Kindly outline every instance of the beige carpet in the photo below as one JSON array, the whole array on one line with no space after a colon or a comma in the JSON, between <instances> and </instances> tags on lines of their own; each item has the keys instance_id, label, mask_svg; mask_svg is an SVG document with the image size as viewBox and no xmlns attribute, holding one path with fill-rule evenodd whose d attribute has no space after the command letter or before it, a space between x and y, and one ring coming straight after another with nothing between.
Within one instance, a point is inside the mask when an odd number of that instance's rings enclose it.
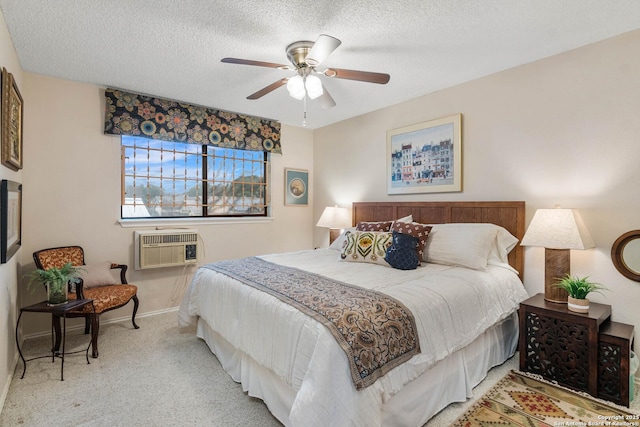
<instances>
[{"instance_id":1,"label":"beige carpet","mask_svg":"<svg viewBox=\"0 0 640 427\"><path fill-rule=\"evenodd\" d=\"M195 338L194 329L182 329L177 327L177 312L138 318L139 330L133 330L129 321L102 325L100 332L100 357L87 365L84 353L70 355L65 358L65 380L60 382L60 360L40 359L28 362L25 378L21 380L22 362L18 363L4 407L0 415L0 426L137 426L280 426L260 400L248 397L242 390L223 370L204 342ZM452 404L427 423L428 427L447 427L473 404L471 400L463 403ZM479 398L512 369L517 369L517 359L513 358L504 364L491 370L486 379L473 392ZM50 338L45 337L25 341L24 351L27 358L46 353L50 347ZM68 332L68 351L85 348L89 338L78 329Z\"/></svg>"},{"instance_id":2,"label":"beige carpet","mask_svg":"<svg viewBox=\"0 0 640 427\"><path fill-rule=\"evenodd\" d=\"M248 397L242 390L223 370L204 342L195 338L194 329L182 329L177 327L177 312L138 318L139 329L134 331L130 321L101 325L99 341L100 357L87 364L84 353L67 356L65 360L64 381L60 382L60 360L40 359L28 362L25 378L21 380L22 362L18 363L0 419L0 426L94 426L98 427L135 426L279 426L278 421L271 415L262 401ZM50 347L50 337L27 340L23 346L26 358L46 353ZM67 350L87 347L88 337L80 329L67 333Z\"/></svg>"}]
</instances>

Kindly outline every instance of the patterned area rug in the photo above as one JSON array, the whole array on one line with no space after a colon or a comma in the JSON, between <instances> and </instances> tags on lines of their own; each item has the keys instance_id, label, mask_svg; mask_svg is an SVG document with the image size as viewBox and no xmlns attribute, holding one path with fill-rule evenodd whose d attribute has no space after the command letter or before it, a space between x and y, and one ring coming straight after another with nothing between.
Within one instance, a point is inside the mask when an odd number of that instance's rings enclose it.
<instances>
[{"instance_id":1,"label":"patterned area rug","mask_svg":"<svg viewBox=\"0 0 640 427\"><path fill-rule=\"evenodd\" d=\"M542 427L575 426L640 426L640 416L624 408L613 405L553 385L542 380L537 380L513 371L508 374L483 396L464 414L452 424L457 427L520 426Z\"/></svg>"}]
</instances>

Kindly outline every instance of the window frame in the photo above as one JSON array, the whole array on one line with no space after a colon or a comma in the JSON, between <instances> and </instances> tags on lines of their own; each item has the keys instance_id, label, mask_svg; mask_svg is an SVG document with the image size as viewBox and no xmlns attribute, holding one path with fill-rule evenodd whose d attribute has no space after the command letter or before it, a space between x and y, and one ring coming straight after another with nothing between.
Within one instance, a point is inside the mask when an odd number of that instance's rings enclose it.
<instances>
[{"instance_id":1,"label":"window frame","mask_svg":"<svg viewBox=\"0 0 640 427\"><path fill-rule=\"evenodd\" d=\"M121 169L120 174L121 178L120 223L151 223L155 224L159 222L170 223L178 223L195 222L199 223L210 222L218 222L223 219L227 222L253 222L260 219L270 218L271 206L271 199L270 195L271 187L271 153L266 151L248 150L220 147L209 144L197 144L175 141L161 141L173 144L187 144L199 146L198 153L193 155L200 157L199 169L200 175L197 182L202 189L199 195L202 201L200 215L132 216L123 216L126 198L127 176L135 179L136 175L127 175L126 170L126 149L135 147L135 143L126 144L126 139L143 139L151 141L159 141L154 139L143 136L121 135ZM262 153L262 160L240 160L262 164L262 173L265 181L259 185L263 186L263 196L261 197L263 208L260 213L249 214L245 213L210 214L210 210L216 204L209 204L208 190L212 180L207 178L210 159L215 157L212 153L218 150L229 150L241 152ZM155 178L162 180L182 180L174 175L168 178L163 176ZM147 147L142 150L173 151ZM235 159L235 156L229 157L225 155L220 157ZM229 182L233 183L238 178L234 178Z\"/></svg>"}]
</instances>

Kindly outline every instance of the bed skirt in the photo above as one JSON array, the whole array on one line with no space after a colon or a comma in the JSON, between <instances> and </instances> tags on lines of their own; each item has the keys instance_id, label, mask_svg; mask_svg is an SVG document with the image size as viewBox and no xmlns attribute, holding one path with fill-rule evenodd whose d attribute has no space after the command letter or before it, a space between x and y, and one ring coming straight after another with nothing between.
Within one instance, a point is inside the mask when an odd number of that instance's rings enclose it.
<instances>
[{"instance_id":1,"label":"bed skirt","mask_svg":"<svg viewBox=\"0 0 640 427\"><path fill-rule=\"evenodd\" d=\"M518 320L516 311L511 316L482 334L470 344L437 363L423 374L408 384L382 405L383 425L394 426L421 426L450 403L462 402L473 396L472 389L484 379L489 369L503 363L515 353L518 341ZM248 355L232 346L200 317L197 326L197 336L205 341L211 350L217 357L225 371L251 396L263 400L273 415L286 426L292 426L289 415L295 401L296 391L271 371L258 364Z\"/></svg>"}]
</instances>

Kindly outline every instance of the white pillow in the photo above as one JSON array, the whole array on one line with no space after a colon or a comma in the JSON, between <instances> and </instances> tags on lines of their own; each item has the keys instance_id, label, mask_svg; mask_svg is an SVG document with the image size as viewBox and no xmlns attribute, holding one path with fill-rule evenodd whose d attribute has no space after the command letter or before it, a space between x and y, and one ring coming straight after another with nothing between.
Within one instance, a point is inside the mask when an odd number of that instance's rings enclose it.
<instances>
[{"instance_id":1,"label":"white pillow","mask_svg":"<svg viewBox=\"0 0 640 427\"><path fill-rule=\"evenodd\" d=\"M396 222L402 222L409 223L413 222L413 218L412 215L408 215L408 216L403 217L396 220Z\"/></svg>"},{"instance_id":2,"label":"white pillow","mask_svg":"<svg viewBox=\"0 0 640 427\"><path fill-rule=\"evenodd\" d=\"M425 253L427 262L449 265L456 265L479 270L486 269L488 264L508 264L507 256L509 251L513 249L518 240L502 227L493 224L479 223L452 223L450 224L434 224L428 238Z\"/></svg>"},{"instance_id":3,"label":"white pillow","mask_svg":"<svg viewBox=\"0 0 640 427\"><path fill-rule=\"evenodd\" d=\"M496 241L489 253L488 264L508 264L508 255L515 247L519 241L519 240L508 231L502 227L495 225L497 232Z\"/></svg>"},{"instance_id":4,"label":"white pillow","mask_svg":"<svg viewBox=\"0 0 640 427\"><path fill-rule=\"evenodd\" d=\"M116 280L111 271L111 262L107 261L99 263L86 265L82 265L79 276L83 281L84 288L106 285L112 285L117 283Z\"/></svg>"},{"instance_id":5,"label":"white pillow","mask_svg":"<svg viewBox=\"0 0 640 427\"><path fill-rule=\"evenodd\" d=\"M330 244L329 248L334 250L341 251L343 247L344 243L346 239L346 234L347 230L352 232L356 230L356 227L351 227L343 230L343 231L340 235L334 242Z\"/></svg>"}]
</instances>

